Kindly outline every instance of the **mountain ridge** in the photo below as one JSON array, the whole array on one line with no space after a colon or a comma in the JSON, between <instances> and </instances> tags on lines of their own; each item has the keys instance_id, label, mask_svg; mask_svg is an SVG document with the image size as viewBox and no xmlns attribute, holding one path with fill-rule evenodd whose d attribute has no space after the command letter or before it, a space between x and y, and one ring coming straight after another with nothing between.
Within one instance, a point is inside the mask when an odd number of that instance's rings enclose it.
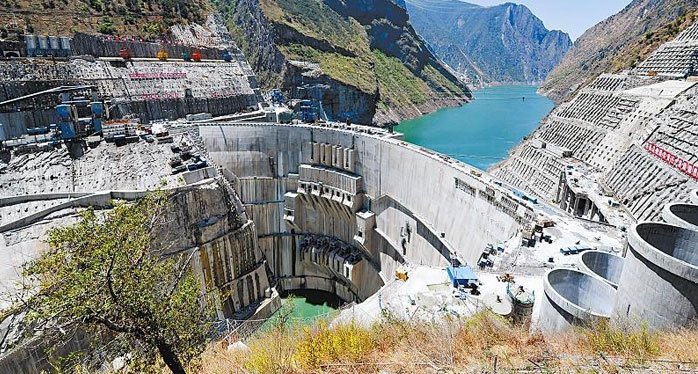
<instances>
[{"instance_id":1,"label":"mountain ridge","mask_svg":"<svg viewBox=\"0 0 698 374\"><path fill-rule=\"evenodd\" d=\"M406 5L414 27L430 45L435 54L475 86L500 83L520 83L537 84L542 83L548 73L562 58L572 43L568 35L560 30L549 30L526 6L509 2L489 7L453 0L408 0Z\"/></svg>"},{"instance_id":2,"label":"mountain ridge","mask_svg":"<svg viewBox=\"0 0 698 374\"><path fill-rule=\"evenodd\" d=\"M410 24L408 15L403 7L393 0L360 0L351 2L340 0L237 0L219 11L226 16L228 26L236 37L236 41L244 50L263 87L268 88L278 87L291 96L298 97L302 86L319 85L327 88L320 99L330 118L335 120L382 125L422 115L442 107L462 104L470 98L469 89L450 70L434 57Z\"/></svg>"},{"instance_id":3,"label":"mountain ridge","mask_svg":"<svg viewBox=\"0 0 698 374\"><path fill-rule=\"evenodd\" d=\"M593 26L577 39L568 53L550 73L541 87L540 92L559 103L569 98L580 88L604 72L615 72L632 67L658 45L670 40L688 26L691 22L680 22L674 27L667 27L683 17L696 13L698 6L698 0L635 0L618 13Z\"/></svg>"}]
</instances>

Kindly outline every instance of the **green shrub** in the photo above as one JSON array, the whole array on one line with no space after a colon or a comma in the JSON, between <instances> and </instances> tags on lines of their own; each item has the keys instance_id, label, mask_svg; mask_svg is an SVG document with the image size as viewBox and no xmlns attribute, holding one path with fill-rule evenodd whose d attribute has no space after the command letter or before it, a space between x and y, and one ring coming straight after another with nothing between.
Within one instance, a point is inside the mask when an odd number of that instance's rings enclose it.
<instances>
[{"instance_id":1,"label":"green shrub","mask_svg":"<svg viewBox=\"0 0 698 374\"><path fill-rule=\"evenodd\" d=\"M116 31L116 27L114 26L112 18L108 16L104 16L101 21L98 27L98 32L104 34L108 34L113 35Z\"/></svg>"}]
</instances>

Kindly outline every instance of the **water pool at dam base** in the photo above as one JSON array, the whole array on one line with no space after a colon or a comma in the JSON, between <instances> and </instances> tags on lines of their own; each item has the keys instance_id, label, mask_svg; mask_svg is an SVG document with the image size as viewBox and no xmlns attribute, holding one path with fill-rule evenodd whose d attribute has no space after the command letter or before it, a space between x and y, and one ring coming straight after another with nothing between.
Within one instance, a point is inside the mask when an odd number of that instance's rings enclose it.
<instances>
[{"instance_id":1,"label":"water pool at dam base","mask_svg":"<svg viewBox=\"0 0 698 374\"><path fill-rule=\"evenodd\" d=\"M309 289L307 290L294 290L290 292L281 294L282 300L282 308L275 312L273 316L266 322L263 328L268 328L279 322L281 318L286 318L285 323L292 325L301 325L303 326L312 325L323 319L328 320L332 319L338 312L343 303L337 296L329 292Z\"/></svg>"},{"instance_id":2,"label":"water pool at dam base","mask_svg":"<svg viewBox=\"0 0 698 374\"><path fill-rule=\"evenodd\" d=\"M510 150L532 132L554 107L554 102L536 92L537 86L499 86L484 88L474 92L474 98L472 102L460 107L448 108L414 119L401 122L396 131L404 134L406 141L447 155L481 169L485 170L506 158Z\"/></svg>"}]
</instances>

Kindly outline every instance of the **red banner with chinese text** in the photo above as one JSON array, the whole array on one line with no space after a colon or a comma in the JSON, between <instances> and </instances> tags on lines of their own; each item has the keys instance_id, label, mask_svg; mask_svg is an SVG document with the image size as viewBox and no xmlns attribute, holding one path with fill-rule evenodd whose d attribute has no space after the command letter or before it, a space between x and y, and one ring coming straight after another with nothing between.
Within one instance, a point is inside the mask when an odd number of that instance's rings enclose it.
<instances>
[{"instance_id":1,"label":"red banner with chinese text","mask_svg":"<svg viewBox=\"0 0 698 374\"><path fill-rule=\"evenodd\" d=\"M692 178L698 181L698 165L693 164L675 155L671 151L666 150L654 143L647 142L644 147L649 153L661 159L668 164L673 167Z\"/></svg>"}]
</instances>

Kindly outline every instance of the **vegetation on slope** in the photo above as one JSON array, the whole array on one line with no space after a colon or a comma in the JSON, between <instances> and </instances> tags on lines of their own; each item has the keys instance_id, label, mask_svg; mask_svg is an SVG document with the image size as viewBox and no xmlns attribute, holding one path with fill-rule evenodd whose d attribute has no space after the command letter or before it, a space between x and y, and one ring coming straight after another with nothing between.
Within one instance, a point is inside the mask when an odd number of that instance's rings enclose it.
<instances>
[{"instance_id":1,"label":"vegetation on slope","mask_svg":"<svg viewBox=\"0 0 698 374\"><path fill-rule=\"evenodd\" d=\"M319 83L330 87L325 108L332 108L337 113L356 113L350 120L366 123L375 122L381 123L419 115L423 112L433 110L444 104L454 104L463 100L469 95L468 89L433 57L408 23L406 11L391 0L380 0L360 2L348 2L332 0L236 0L232 4L218 1L216 7L226 18L228 26L250 61L264 88L281 88L288 92L303 84ZM305 61L316 65L302 65Z\"/></svg>"},{"instance_id":2,"label":"vegetation on slope","mask_svg":"<svg viewBox=\"0 0 698 374\"><path fill-rule=\"evenodd\" d=\"M212 9L207 0L41 0L0 0L0 6L3 10L0 14L0 39L14 36L15 34L34 33L57 35L66 35L78 32L141 36L148 38L156 38L170 26L176 24L197 22L201 24Z\"/></svg>"},{"instance_id":3,"label":"vegetation on slope","mask_svg":"<svg viewBox=\"0 0 698 374\"><path fill-rule=\"evenodd\" d=\"M375 92L376 88L376 81L372 66L374 62L368 54L353 57L344 55L340 53L323 51L305 45L293 44L278 47L280 50L288 59L318 63L323 73L344 84L351 85L364 92L369 93Z\"/></svg>"},{"instance_id":4,"label":"vegetation on slope","mask_svg":"<svg viewBox=\"0 0 698 374\"><path fill-rule=\"evenodd\" d=\"M398 107L410 105L420 105L427 101L430 93L430 89L425 82L414 75L405 67L401 61L394 57L387 56L379 50L372 52L375 59L375 73L378 80L381 97L382 102L389 107Z\"/></svg>"},{"instance_id":5,"label":"vegetation on slope","mask_svg":"<svg viewBox=\"0 0 698 374\"><path fill-rule=\"evenodd\" d=\"M510 3L486 7L455 0L419 0L406 2L411 22L434 50L435 54L455 70L475 83L513 82L536 83L542 82L553 67L559 62L570 47L572 43L568 35L560 31L549 31L535 15L523 5Z\"/></svg>"},{"instance_id":6,"label":"vegetation on slope","mask_svg":"<svg viewBox=\"0 0 698 374\"><path fill-rule=\"evenodd\" d=\"M663 44L672 40L680 33L694 23L698 18L698 8L693 8L673 21L665 25L654 31L650 31L644 34L642 38L627 46L619 53L614 56L611 63L612 71L617 72L635 67L641 62L648 58L650 54Z\"/></svg>"},{"instance_id":7,"label":"vegetation on slope","mask_svg":"<svg viewBox=\"0 0 698 374\"><path fill-rule=\"evenodd\" d=\"M272 22L283 24L309 38L326 42L330 46L345 49L356 55L366 54L369 50L365 31L361 25L353 19L342 17L326 5L319 1L277 0L261 0L260 3L264 12Z\"/></svg>"},{"instance_id":8,"label":"vegetation on slope","mask_svg":"<svg viewBox=\"0 0 698 374\"><path fill-rule=\"evenodd\" d=\"M311 373L320 371L328 373L373 373L382 370L405 373L428 372L486 372L522 369L547 372L578 372L595 371L616 372L633 368L664 368L665 363L653 361L658 359L682 361L693 361L698 355L698 331L689 330L660 333L649 332L641 327L634 330L615 329L602 322L591 328L582 328L548 337L511 325L508 321L483 311L473 317L442 322L408 322L387 317L369 327L353 324L341 324L332 328L323 323L302 327L291 327L279 324L274 328L260 333L248 342L249 350L227 351L225 347L215 346L204 353L198 369L201 374L239 372L264 373Z\"/></svg>"},{"instance_id":9,"label":"vegetation on slope","mask_svg":"<svg viewBox=\"0 0 698 374\"><path fill-rule=\"evenodd\" d=\"M60 331L59 338L63 340L79 331L88 332L99 346L104 358L130 354L134 364L150 366L158 355L173 373L185 373L185 365L203 351L210 328L210 321L213 311L202 306L200 282L189 270L189 259L167 256L169 248L155 248L154 236L166 243L162 229L170 207L166 193L159 192L148 195L135 204L121 204L101 216L91 209L85 211L76 225L51 229L48 234L49 250L27 265L24 271L30 297L22 303L27 312L27 320L37 324L32 328L45 328L47 332ZM71 359L83 359L74 351ZM74 362L64 360L62 364L70 367ZM96 336L107 337L100 344Z\"/></svg>"},{"instance_id":10,"label":"vegetation on slope","mask_svg":"<svg viewBox=\"0 0 698 374\"><path fill-rule=\"evenodd\" d=\"M631 67L641 58L649 53L664 41L671 40L670 36L678 33L680 27L667 26L677 21L680 17L694 12L698 5L698 0L635 0L619 13L605 20L588 30L578 39L559 65L550 73L541 89L542 93L559 102L569 99L577 90L603 73L627 67ZM676 25L686 26L686 22L680 22Z\"/></svg>"}]
</instances>

